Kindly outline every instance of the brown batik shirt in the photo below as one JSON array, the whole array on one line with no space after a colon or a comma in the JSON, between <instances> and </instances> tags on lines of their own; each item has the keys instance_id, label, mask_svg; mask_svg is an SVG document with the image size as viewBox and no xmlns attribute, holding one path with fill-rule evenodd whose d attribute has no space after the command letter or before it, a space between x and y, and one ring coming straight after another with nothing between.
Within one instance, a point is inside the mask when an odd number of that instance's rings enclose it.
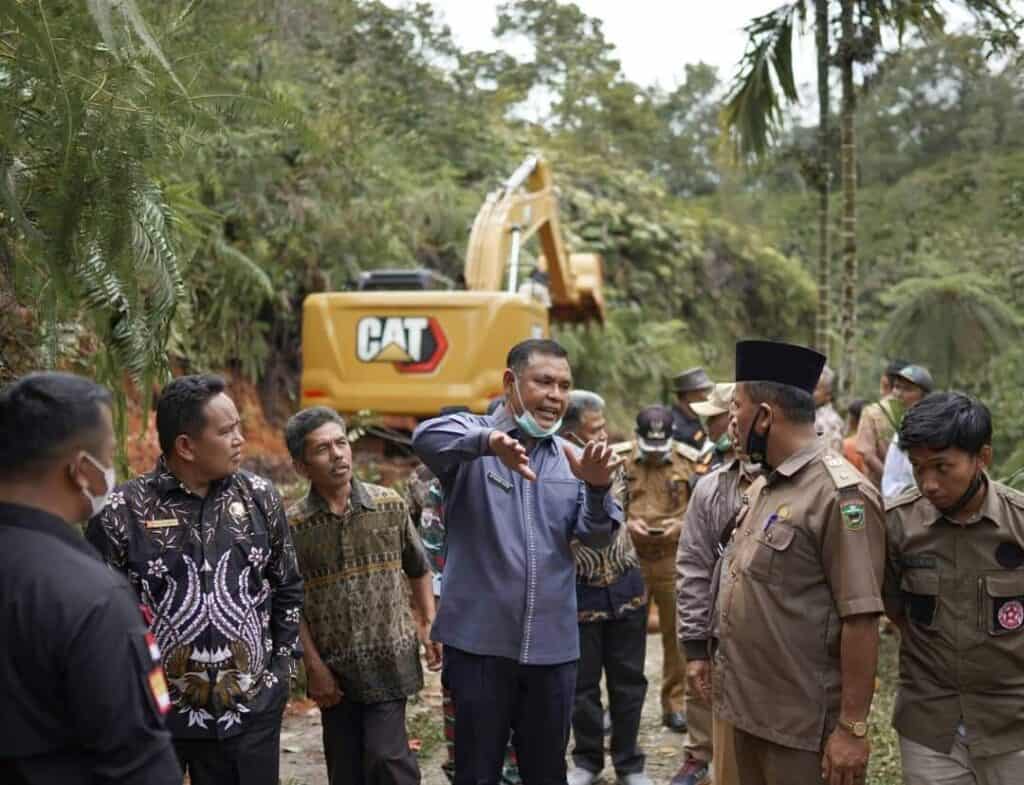
<instances>
[{"instance_id":1,"label":"brown batik shirt","mask_svg":"<svg viewBox=\"0 0 1024 785\"><path fill-rule=\"evenodd\" d=\"M900 642L899 682L893 723L899 734L939 752L949 753L961 722L972 756L985 757L1024 749L1024 494L988 479L982 508L963 524L949 520L915 489L889 501L887 515L889 539L885 594L886 608L891 617L905 619Z\"/></svg>"},{"instance_id":2,"label":"brown batik shirt","mask_svg":"<svg viewBox=\"0 0 1024 785\"><path fill-rule=\"evenodd\" d=\"M110 564L124 572L153 616L151 628L159 647L173 705L166 718L168 729L178 739L216 739L238 735L261 717L278 718L286 700L295 662L303 592L281 499L269 481L242 470L211 484L205 498L192 493L170 472L162 457L153 471L127 482L112 493L106 508L88 524L87 537Z\"/></svg>"},{"instance_id":3,"label":"brown batik shirt","mask_svg":"<svg viewBox=\"0 0 1024 785\"><path fill-rule=\"evenodd\" d=\"M748 504L741 512L723 562L718 606L720 643L716 659L716 707L723 718L746 732L784 746L817 752L838 716L841 689L840 668L840 633L844 617L881 613L885 554L885 527L877 490L844 459L814 441L783 462L774 472L753 482L747 492Z\"/></svg>"},{"instance_id":4,"label":"brown batik shirt","mask_svg":"<svg viewBox=\"0 0 1024 785\"><path fill-rule=\"evenodd\" d=\"M406 698L421 689L423 680L419 656L419 643L410 608L409 593L404 576L417 579L428 573L431 567L402 497L391 489L354 480L348 508L342 516L334 514L315 490L288 512L306 592L304 615L319 654L336 676L346 699L361 703L376 703Z\"/></svg>"}]
</instances>

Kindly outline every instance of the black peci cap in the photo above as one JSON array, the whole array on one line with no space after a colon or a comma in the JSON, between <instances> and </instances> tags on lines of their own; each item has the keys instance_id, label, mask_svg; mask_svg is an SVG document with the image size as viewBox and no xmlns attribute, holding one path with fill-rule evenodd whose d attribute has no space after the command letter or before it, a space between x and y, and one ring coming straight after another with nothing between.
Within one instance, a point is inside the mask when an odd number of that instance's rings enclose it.
<instances>
[{"instance_id":1,"label":"black peci cap","mask_svg":"<svg viewBox=\"0 0 1024 785\"><path fill-rule=\"evenodd\" d=\"M827 359L823 354L804 346L780 342L759 340L745 340L736 343L736 382L772 382L798 388L812 395Z\"/></svg>"}]
</instances>

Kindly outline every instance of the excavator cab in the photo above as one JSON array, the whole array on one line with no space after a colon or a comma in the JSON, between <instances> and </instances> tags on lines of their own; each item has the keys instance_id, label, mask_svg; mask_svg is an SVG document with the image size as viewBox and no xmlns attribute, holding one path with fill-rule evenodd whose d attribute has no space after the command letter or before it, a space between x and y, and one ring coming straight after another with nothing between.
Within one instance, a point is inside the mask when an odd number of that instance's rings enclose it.
<instances>
[{"instance_id":1,"label":"excavator cab","mask_svg":"<svg viewBox=\"0 0 1024 785\"><path fill-rule=\"evenodd\" d=\"M465 290L456 289L453 281L430 270L379 270L361 274L357 292L319 293L308 296L303 305L301 406L327 405L345 413L368 411L388 417L393 427L406 427L449 406L465 406L482 414L491 399L501 394L506 353L513 345L527 338L547 337L551 320L577 323L604 322L603 263L595 254L566 254L559 223L557 198L548 166L539 155L531 155L501 187L489 195L473 223L465 264ZM520 283L522 246L535 237L539 245L537 269L547 274L547 299L538 297Z\"/></svg>"}]
</instances>

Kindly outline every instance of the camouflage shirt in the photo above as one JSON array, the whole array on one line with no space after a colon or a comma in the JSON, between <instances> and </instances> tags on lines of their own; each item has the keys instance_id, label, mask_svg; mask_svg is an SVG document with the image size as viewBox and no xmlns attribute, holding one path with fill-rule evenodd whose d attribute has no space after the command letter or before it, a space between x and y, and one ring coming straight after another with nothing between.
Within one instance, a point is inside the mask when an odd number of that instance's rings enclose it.
<instances>
[{"instance_id":1,"label":"camouflage shirt","mask_svg":"<svg viewBox=\"0 0 1024 785\"><path fill-rule=\"evenodd\" d=\"M417 692L423 683L418 640L410 609L409 592L404 576L419 578L430 570L425 551L409 517L405 501L397 492L385 487L363 483L354 478L348 508L343 515L336 515L313 489L303 501L288 510L298 559L305 581L305 618L318 652L337 677L347 700L362 703L377 703L405 698Z\"/></svg>"},{"instance_id":2,"label":"camouflage shirt","mask_svg":"<svg viewBox=\"0 0 1024 785\"><path fill-rule=\"evenodd\" d=\"M88 524L87 537L111 565L123 571L154 617L151 627L161 654L173 705L166 722L175 738L214 739L238 735L259 715L277 715L283 708L295 662L303 589L281 500L271 482L242 470L211 484L205 497L192 493L171 473L161 458L153 471L123 484L111 495L107 507Z\"/></svg>"}]
</instances>

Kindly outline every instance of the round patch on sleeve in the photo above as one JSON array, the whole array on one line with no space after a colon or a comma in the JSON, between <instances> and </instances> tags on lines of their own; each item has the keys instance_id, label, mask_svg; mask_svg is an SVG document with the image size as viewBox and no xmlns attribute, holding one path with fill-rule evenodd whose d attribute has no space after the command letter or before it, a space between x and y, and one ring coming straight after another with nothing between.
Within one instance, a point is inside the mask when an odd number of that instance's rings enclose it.
<instances>
[{"instance_id":1,"label":"round patch on sleeve","mask_svg":"<svg viewBox=\"0 0 1024 785\"><path fill-rule=\"evenodd\" d=\"M1007 630L1015 630L1021 627L1024 622L1024 607L1020 600L1013 599L1005 602L999 607L997 614L997 619L1001 628Z\"/></svg>"},{"instance_id":2,"label":"round patch on sleeve","mask_svg":"<svg viewBox=\"0 0 1024 785\"><path fill-rule=\"evenodd\" d=\"M1024 564L1024 551L1018 543L1014 542L1002 542L997 547L995 553L996 560L999 565L1007 569L1015 569Z\"/></svg>"}]
</instances>

